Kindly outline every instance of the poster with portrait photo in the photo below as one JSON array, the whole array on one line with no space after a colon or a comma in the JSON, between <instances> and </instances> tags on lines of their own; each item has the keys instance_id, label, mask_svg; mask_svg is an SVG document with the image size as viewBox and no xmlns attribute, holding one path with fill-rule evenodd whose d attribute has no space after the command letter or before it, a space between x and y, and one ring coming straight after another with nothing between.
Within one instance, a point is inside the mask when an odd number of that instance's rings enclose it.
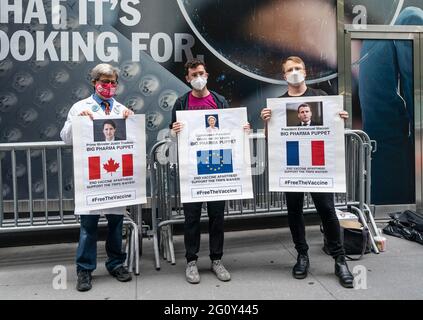
<instances>
[{"instance_id":1,"label":"poster with portrait photo","mask_svg":"<svg viewBox=\"0 0 423 320\"><path fill-rule=\"evenodd\" d=\"M311 102L287 103L286 106L286 113L287 127L296 126L323 126L323 106L321 101L309 101Z\"/></svg>"},{"instance_id":2,"label":"poster with portrait photo","mask_svg":"<svg viewBox=\"0 0 423 320\"><path fill-rule=\"evenodd\" d=\"M126 119L108 116L99 116L92 120L88 117L77 116L72 119L75 192L75 214L84 214L90 211L146 203L146 160L145 115L133 115ZM114 128L113 133L117 138L105 140L103 128ZM111 137L111 132L106 133Z\"/></svg>"},{"instance_id":3,"label":"poster with portrait photo","mask_svg":"<svg viewBox=\"0 0 423 320\"><path fill-rule=\"evenodd\" d=\"M343 96L316 96L314 97L304 97L267 99L267 107L272 110L272 116L268 123L269 177L269 191L306 192L327 192L333 193L346 192L344 130L344 122L338 113L343 110ZM301 105L311 105L310 111L318 114L313 125L304 126L299 124L299 118L294 118ZM292 120L287 120L290 112ZM309 121L313 121L314 114Z\"/></svg>"},{"instance_id":4,"label":"poster with portrait photo","mask_svg":"<svg viewBox=\"0 0 423 320\"><path fill-rule=\"evenodd\" d=\"M182 131L178 135L178 156L181 203L224 200L249 199L253 198L253 194L251 170L251 161L249 135L243 128L247 121L247 108L231 108L229 109L176 111L177 121L182 122L184 126ZM211 125L216 127L212 120L217 123L220 129L210 130ZM209 126L203 123L208 120Z\"/></svg>"}]
</instances>

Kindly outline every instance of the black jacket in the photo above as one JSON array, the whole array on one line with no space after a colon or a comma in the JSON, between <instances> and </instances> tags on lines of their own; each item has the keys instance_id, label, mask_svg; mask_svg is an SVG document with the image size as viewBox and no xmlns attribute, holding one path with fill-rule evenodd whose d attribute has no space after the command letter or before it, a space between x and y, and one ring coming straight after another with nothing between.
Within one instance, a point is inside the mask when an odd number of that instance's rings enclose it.
<instances>
[{"instance_id":1,"label":"black jacket","mask_svg":"<svg viewBox=\"0 0 423 320\"><path fill-rule=\"evenodd\" d=\"M309 125L310 126L316 126L321 125L323 124L319 124L312 120ZM297 123L297 126L302 126L302 122L298 122L300 123Z\"/></svg>"},{"instance_id":2,"label":"black jacket","mask_svg":"<svg viewBox=\"0 0 423 320\"><path fill-rule=\"evenodd\" d=\"M176 120L176 111L187 110L188 110L188 97L191 92L192 91L190 91L185 94L177 99L174 105L172 112L172 119L169 128L172 128L172 124L177 121ZM227 100L221 95L211 90L209 90L213 98L217 105L218 109L228 108L229 106Z\"/></svg>"}]
</instances>

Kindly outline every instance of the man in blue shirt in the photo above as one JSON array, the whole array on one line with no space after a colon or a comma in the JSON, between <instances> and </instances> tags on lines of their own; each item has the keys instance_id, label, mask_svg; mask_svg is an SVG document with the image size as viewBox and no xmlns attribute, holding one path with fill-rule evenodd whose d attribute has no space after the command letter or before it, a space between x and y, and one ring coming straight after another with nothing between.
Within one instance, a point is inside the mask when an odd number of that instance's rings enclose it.
<instances>
[{"instance_id":1,"label":"man in blue shirt","mask_svg":"<svg viewBox=\"0 0 423 320\"><path fill-rule=\"evenodd\" d=\"M105 215L108 221L108 233L106 241L106 250L108 258L106 262L106 267L110 274L118 280L123 282L130 281L132 278L127 268L123 266L126 257L126 253L122 251L122 235L123 219L126 208L123 207L75 213L80 215L80 238L76 256L77 274L78 278L77 283L77 291L89 291L92 287L91 282L92 278L91 274L96 268L97 242L97 235L98 223L100 215ZM63 141L67 144L72 144L72 117L77 116L88 116L92 119L96 116L112 115L119 116L126 118L134 113L123 105L116 101L113 97L116 91L118 80L118 74L119 70L108 64L100 64L93 68L91 74L92 82L95 92L91 96L76 103L72 106L69 112L68 117L60 134Z\"/></svg>"}]
</instances>

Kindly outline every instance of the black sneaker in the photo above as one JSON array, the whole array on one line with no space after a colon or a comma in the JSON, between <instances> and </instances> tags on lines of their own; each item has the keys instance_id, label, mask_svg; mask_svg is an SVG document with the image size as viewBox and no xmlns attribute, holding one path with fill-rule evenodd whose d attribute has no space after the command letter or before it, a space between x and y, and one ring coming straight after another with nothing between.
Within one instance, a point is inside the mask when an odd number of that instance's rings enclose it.
<instances>
[{"instance_id":1,"label":"black sneaker","mask_svg":"<svg viewBox=\"0 0 423 320\"><path fill-rule=\"evenodd\" d=\"M76 287L78 291L82 291L81 292L90 290L92 288L91 279L92 281L91 271L87 270L82 270L78 272L77 277L78 275L77 281L77 285Z\"/></svg>"},{"instance_id":2,"label":"black sneaker","mask_svg":"<svg viewBox=\"0 0 423 320\"><path fill-rule=\"evenodd\" d=\"M310 264L309 262L309 258L307 254L299 254L297 258L297 262L293 268L292 273L294 278L299 279L303 279L307 277Z\"/></svg>"},{"instance_id":3,"label":"black sneaker","mask_svg":"<svg viewBox=\"0 0 423 320\"><path fill-rule=\"evenodd\" d=\"M132 277L127 268L122 266L120 266L118 267L112 271L109 271L109 273L119 281L124 282L131 281L132 279Z\"/></svg>"}]
</instances>

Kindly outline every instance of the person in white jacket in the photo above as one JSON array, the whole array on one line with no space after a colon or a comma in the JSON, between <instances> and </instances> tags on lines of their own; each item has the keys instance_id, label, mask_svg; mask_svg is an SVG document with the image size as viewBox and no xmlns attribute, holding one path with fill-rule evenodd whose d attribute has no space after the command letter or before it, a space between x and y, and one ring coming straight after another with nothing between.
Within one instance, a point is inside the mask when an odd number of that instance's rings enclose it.
<instances>
[{"instance_id":1,"label":"person in white jacket","mask_svg":"<svg viewBox=\"0 0 423 320\"><path fill-rule=\"evenodd\" d=\"M110 274L123 282L129 281L133 278L127 268L123 266L126 257L126 253L122 251L122 235L123 219L125 211L125 207L116 208L84 212L78 212L80 215L80 237L76 257L77 278L77 291L89 291L92 287L91 281L92 279L91 273L96 269L97 247L97 235L98 223L100 215L105 215L108 221L108 233L106 243L106 250L108 257L106 263L106 267ZM77 116L89 116L92 120L95 116L114 115L116 116L121 115L126 118L134 113L113 98L118 84L118 78L119 70L108 64L99 64L91 70L91 79L95 92L89 97L79 101L74 104L69 111L68 116L60 135L63 141L67 144L72 144L72 117Z\"/></svg>"}]
</instances>

